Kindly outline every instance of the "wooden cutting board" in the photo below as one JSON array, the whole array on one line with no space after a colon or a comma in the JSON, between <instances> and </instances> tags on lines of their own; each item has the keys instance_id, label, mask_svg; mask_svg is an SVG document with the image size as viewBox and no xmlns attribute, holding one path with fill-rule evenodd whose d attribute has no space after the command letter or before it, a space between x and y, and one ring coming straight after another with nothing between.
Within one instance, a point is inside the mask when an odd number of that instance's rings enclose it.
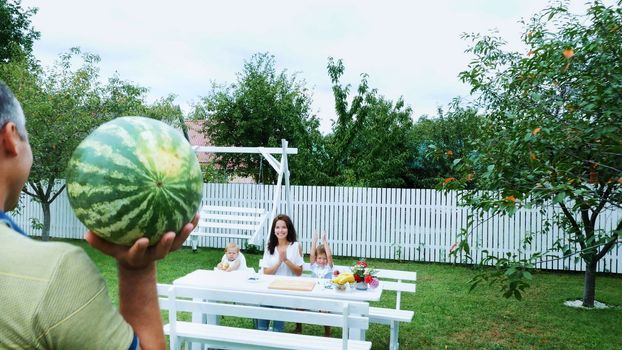
<instances>
[{"instance_id":1,"label":"wooden cutting board","mask_svg":"<svg viewBox=\"0 0 622 350\"><path fill-rule=\"evenodd\" d=\"M292 290L297 291L312 291L315 285L315 281L299 281L288 279L276 279L268 285L269 290L270 289Z\"/></svg>"}]
</instances>

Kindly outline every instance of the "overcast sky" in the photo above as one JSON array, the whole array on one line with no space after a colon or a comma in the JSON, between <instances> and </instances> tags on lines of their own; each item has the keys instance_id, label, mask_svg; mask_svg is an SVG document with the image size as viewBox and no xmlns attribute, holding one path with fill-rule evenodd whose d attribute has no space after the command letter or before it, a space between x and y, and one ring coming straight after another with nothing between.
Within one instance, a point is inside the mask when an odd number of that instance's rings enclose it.
<instances>
[{"instance_id":1,"label":"overcast sky","mask_svg":"<svg viewBox=\"0 0 622 350\"><path fill-rule=\"evenodd\" d=\"M120 77L150 89L149 102L173 92L178 96L177 101L185 111L201 96L207 95L213 81L221 84L234 82L245 61L258 52L269 52L275 56L278 69L298 74L313 91L314 111L321 120L321 132L328 133L335 115L334 103L326 67L328 57L343 58L346 71L342 81L357 86L361 73L369 73L369 84L387 98L395 100L401 96L414 110L414 116L433 114L438 106L445 106L454 96L466 96L469 89L458 81L457 74L465 69L470 58L464 51L469 44L459 38L462 32L485 32L496 28L514 49L520 49L521 19L526 19L547 5L545 0L460 0L406 1L383 0L245 1L236 0L210 1L107 0L103 1L68 0L41 1L22 0L23 7L38 7L39 11L32 19L34 27L41 32L41 39L35 44L34 54L45 65L51 65L59 54L75 46L101 56L101 74L106 78L118 71ZM573 8L582 9L584 1L573 1Z\"/></svg>"}]
</instances>

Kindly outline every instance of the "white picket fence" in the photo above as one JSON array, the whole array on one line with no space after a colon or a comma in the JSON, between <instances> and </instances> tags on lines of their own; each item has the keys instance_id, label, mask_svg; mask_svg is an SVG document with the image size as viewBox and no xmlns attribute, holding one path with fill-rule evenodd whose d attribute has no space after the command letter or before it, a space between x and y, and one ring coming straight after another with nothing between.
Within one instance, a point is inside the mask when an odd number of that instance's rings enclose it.
<instances>
[{"instance_id":1,"label":"white picket fence","mask_svg":"<svg viewBox=\"0 0 622 350\"><path fill-rule=\"evenodd\" d=\"M396 260L449 263L456 260L448 254L457 239L457 232L466 225L468 210L457 205L457 193L444 193L433 190L303 186L291 186L293 210L290 216L294 222L298 236L308 254L311 244L311 235L314 230L327 232L334 255ZM542 215L538 210L520 210L512 217L496 217L488 218L474 229L470 244L475 262L481 257L484 250L496 255L522 251L522 255L549 248L563 233L554 225L549 235L535 237L530 247L522 247L522 240L532 232L539 232L546 218L551 218L555 211L552 207ZM274 193L272 185L238 184L205 184L203 204L270 209ZM64 193L52 204L51 237L82 239L85 228L74 216ZM20 215L15 216L17 222L31 235L40 235L40 231L34 230L31 224L31 218L42 221L40 205L24 197L24 207ZM622 274L622 247L618 245L600 261L598 270ZM537 266L544 269L583 271L584 267L582 261L574 256L563 260L549 259ZM610 231L622 217L622 210L603 212L596 226ZM224 247L228 240L224 238L201 238L198 246L211 247ZM285 212L285 203L277 212ZM270 225L266 225L264 237L268 232Z\"/></svg>"}]
</instances>

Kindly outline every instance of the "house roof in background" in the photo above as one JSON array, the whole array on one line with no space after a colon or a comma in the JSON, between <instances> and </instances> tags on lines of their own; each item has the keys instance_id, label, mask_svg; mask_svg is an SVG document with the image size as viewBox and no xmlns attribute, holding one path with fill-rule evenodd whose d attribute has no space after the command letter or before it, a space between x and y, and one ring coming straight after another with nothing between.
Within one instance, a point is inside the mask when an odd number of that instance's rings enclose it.
<instances>
[{"instance_id":1,"label":"house roof in background","mask_svg":"<svg viewBox=\"0 0 622 350\"><path fill-rule=\"evenodd\" d=\"M185 123L188 129L188 134L191 146L211 146L209 139L202 131L205 124L205 120L186 120ZM206 163L213 160L216 157L212 154L201 152L197 154L200 163Z\"/></svg>"}]
</instances>

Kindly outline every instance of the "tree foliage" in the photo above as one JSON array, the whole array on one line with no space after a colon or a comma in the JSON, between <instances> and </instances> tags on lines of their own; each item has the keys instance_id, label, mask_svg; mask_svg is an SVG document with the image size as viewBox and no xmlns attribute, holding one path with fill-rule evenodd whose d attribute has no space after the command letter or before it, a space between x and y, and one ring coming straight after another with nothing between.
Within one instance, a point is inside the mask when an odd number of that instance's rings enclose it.
<instances>
[{"instance_id":1,"label":"tree foliage","mask_svg":"<svg viewBox=\"0 0 622 350\"><path fill-rule=\"evenodd\" d=\"M238 74L236 83L224 85L213 84L211 91L195 107L191 117L198 119L207 119L204 132L215 146L280 147L282 138L288 140L289 146L298 148L298 154L288 159L292 175L292 182L311 184L317 181L321 149L315 145L321 144L321 135L318 130L319 122L311 110L312 97L304 82L297 80L296 75L289 76L286 71L276 72L274 56L267 53L260 53L252 56L250 60L245 62L242 72ZM274 183L277 176L260 154L218 154L220 166L242 176L251 176L257 181Z\"/></svg>"},{"instance_id":2,"label":"tree foliage","mask_svg":"<svg viewBox=\"0 0 622 350\"><path fill-rule=\"evenodd\" d=\"M44 221L41 226L43 239L47 239L50 226L50 205L65 188L56 180L63 179L67 163L73 151L82 140L97 126L116 117L126 115L142 115L162 120L174 121L181 112L178 106L173 105L171 95L148 106L145 101L146 89L115 77L110 78L107 84L101 84L98 65L99 56L89 53L83 53L76 47L60 55L56 64L47 70L32 64L32 60L22 59L0 64L0 78L10 86L23 106L34 159L28 182L23 191L43 205Z\"/></svg>"},{"instance_id":3,"label":"tree foliage","mask_svg":"<svg viewBox=\"0 0 622 350\"><path fill-rule=\"evenodd\" d=\"M22 9L20 0L11 1L9 0L0 0L0 63L5 63L10 61L15 58L24 57L29 57L32 51L32 44L39 38L40 33L31 26L30 17L38 12L36 8Z\"/></svg>"},{"instance_id":4,"label":"tree foliage","mask_svg":"<svg viewBox=\"0 0 622 350\"><path fill-rule=\"evenodd\" d=\"M475 109L467 106L462 106L461 99L455 99L448 107L446 111L439 108L437 115L433 117L422 116L413 126L412 137L416 146L414 159L412 165L414 188L435 188L438 182L450 176L453 162L469 154L472 150L469 141L473 136L478 134L481 123L481 118Z\"/></svg>"},{"instance_id":5,"label":"tree foliage","mask_svg":"<svg viewBox=\"0 0 622 350\"><path fill-rule=\"evenodd\" d=\"M523 53L503 51L503 39L493 35L466 35L475 42L469 50L475 57L460 78L472 86L472 93L479 98L476 107L484 115L482 130L474 144L475 152L455 161L456 180L443 182L446 188L462 188L471 179L481 191L467 190L463 198L471 207L497 213L513 213L520 207L555 205L562 211L552 224L558 224L566 234L565 239L557 242L553 252L538 252L524 259L518 258L518 253L502 257L489 256L489 261L494 261L499 269L491 276L479 276L474 283L489 279L501 279L505 296L520 297L522 289L528 285L528 269L547 254L581 257L587 267L583 302L585 306L594 306L595 274L598 262L607 252L618 244L622 228L622 222L612 229L596 226L598 218L606 211L620 206L622 199L622 42L622 1L609 8L597 1L590 3L585 17L570 13L565 2L548 8L525 23L526 31L522 39L530 51ZM466 230L460 247L468 250Z\"/></svg>"},{"instance_id":6,"label":"tree foliage","mask_svg":"<svg viewBox=\"0 0 622 350\"><path fill-rule=\"evenodd\" d=\"M412 183L412 177L409 166L412 160L414 147L410 135L413 125L411 117L412 111L401 98L394 103L378 94L377 90L369 87L366 74L363 74L355 96L350 98L350 85L343 85L340 81L345 69L342 61L329 58L327 69L332 82L337 116L332 132L326 139L326 150L328 157L325 170L331 185L342 185L376 187L409 187Z\"/></svg>"}]
</instances>

